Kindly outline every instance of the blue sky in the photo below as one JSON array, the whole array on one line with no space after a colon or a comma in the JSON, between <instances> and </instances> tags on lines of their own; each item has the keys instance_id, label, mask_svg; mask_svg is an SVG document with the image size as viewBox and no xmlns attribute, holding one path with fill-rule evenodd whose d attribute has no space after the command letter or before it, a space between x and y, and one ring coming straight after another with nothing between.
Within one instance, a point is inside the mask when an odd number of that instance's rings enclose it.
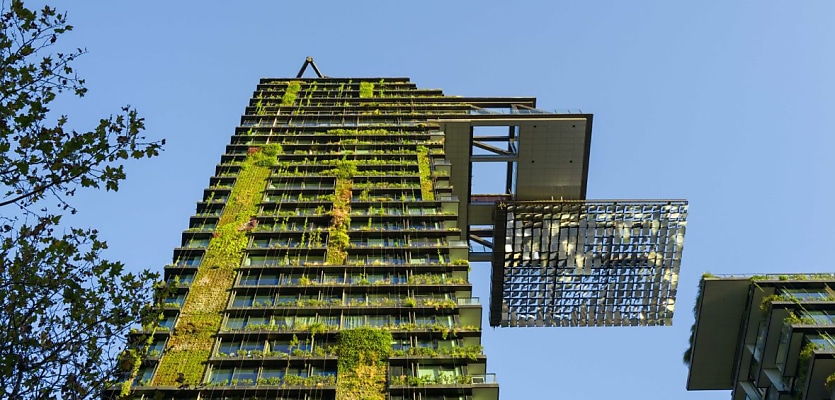
<instances>
[{"instance_id":1,"label":"blue sky","mask_svg":"<svg viewBox=\"0 0 835 400\"><path fill-rule=\"evenodd\" d=\"M698 280L702 272L727 273L834 271L828 256L835 238L835 213L831 212L835 189L835 115L835 29L831 28L835 5L832 1L714 1L692 2L646 1L518 1L427 1L417 2L361 1L261 2L134 2L92 1L64 4L75 30L60 40L62 46L87 48L89 52L75 64L91 90L83 100L61 100L52 110L71 116L71 124L85 128L125 103L137 107L146 120L148 137L168 139L165 152L155 160L129 163L128 178L118 193L82 193L75 199L80 211L73 224L97 227L110 243L109 258L122 260L132 268L160 268L169 261L182 232L260 77L293 77L306 56L313 56L324 73L331 76L407 76L423 88L443 88L446 94L473 96L535 96L543 109L576 109L595 114L588 198L687 198L691 203L676 315L672 328L598 328L484 329L489 371L497 373L503 398L664 399L729 399L729 392L685 392L686 369L682 362ZM472 268L476 295L488 299L488 268Z\"/></svg>"}]
</instances>

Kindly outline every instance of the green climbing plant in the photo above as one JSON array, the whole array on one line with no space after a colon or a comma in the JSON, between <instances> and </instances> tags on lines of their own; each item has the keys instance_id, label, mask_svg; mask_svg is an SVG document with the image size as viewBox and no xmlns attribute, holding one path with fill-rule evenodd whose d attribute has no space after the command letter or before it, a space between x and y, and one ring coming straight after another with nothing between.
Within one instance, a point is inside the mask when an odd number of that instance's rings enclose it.
<instances>
[{"instance_id":1,"label":"green climbing plant","mask_svg":"<svg viewBox=\"0 0 835 400\"><path fill-rule=\"evenodd\" d=\"M370 82L360 82L359 91L359 97L362 98L369 98L373 97L374 85L374 83Z\"/></svg>"},{"instance_id":2,"label":"green climbing plant","mask_svg":"<svg viewBox=\"0 0 835 400\"><path fill-rule=\"evenodd\" d=\"M386 396L386 360L390 357L392 337L391 333L385 330L366 327L340 330L336 347L338 359L336 400L384 400Z\"/></svg>"},{"instance_id":3,"label":"green climbing plant","mask_svg":"<svg viewBox=\"0 0 835 400\"><path fill-rule=\"evenodd\" d=\"M420 180L421 192L423 200L434 200L434 189L432 180L429 153L429 149L424 146L418 146L417 151L418 163Z\"/></svg>"},{"instance_id":4,"label":"green climbing plant","mask_svg":"<svg viewBox=\"0 0 835 400\"><path fill-rule=\"evenodd\" d=\"M247 233L252 226L251 220L257 213L257 205L262 196L271 167L277 160L277 155L283 151L280 145L271 144L261 147L251 148L246 158L241 164L239 173L202 260L181 310L181 314L161 359L154 380L154 385L169 386L200 383L212 347L214 334L221 328L222 312L225 307L235 276L235 270L240 264L247 242Z\"/></svg>"},{"instance_id":5,"label":"green climbing plant","mask_svg":"<svg viewBox=\"0 0 835 400\"><path fill-rule=\"evenodd\" d=\"M347 256L347 249L350 243L348 232L351 220L350 215L351 212L350 203L352 195L353 178L357 173L357 162L349 160L334 160L328 164L335 166L335 168L321 172L324 175L331 175L337 177L335 188L335 192L333 200L333 206L330 212L332 218L330 227L328 229L329 236L327 250L326 263L332 265L340 265L345 263Z\"/></svg>"},{"instance_id":6,"label":"green climbing plant","mask_svg":"<svg viewBox=\"0 0 835 400\"><path fill-rule=\"evenodd\" d=\"M795 399L803 399L803 388L809 369L810 361L816 348L815 343L808 343L802 348L798 358L797 372L795 380L801 384L797 385L797 389L794 395Z\"/></svg>"},{"instance_id":7,"label":"green climbing plant","mask_svg":"<svg viewBox=\"0 0 835 400\"><path fill-rule=\"evenodd\" d=\"M301 81L290 81L287 86L281 100L281 105L285 106L294 105L297 95L301 88Z\"/></svg>"}]
</instances>

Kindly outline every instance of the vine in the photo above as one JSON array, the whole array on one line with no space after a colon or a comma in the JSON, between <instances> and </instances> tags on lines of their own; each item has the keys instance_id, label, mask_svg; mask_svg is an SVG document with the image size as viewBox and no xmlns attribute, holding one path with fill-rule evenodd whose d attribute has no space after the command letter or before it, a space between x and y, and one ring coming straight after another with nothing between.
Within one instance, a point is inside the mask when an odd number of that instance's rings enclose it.
<instances>
[{"instance_id":1,"label":"vine","mask_svg":"<svg viewBox=\"0 0 835 400\"><path fill-rule=\"evenodd\" d=\"M383 135L391 133L389 130L383 129L332 129L325 132L328 134L341 136L352 135Z\"/></svg>"},{"instance_id":2,"label":"vine","mask_svg":"<svg viewBox=\"0 0 835 400\"><path fill-rule=\"evenodd\" d=\"M227 203L221 213L217 227L209 243L181 311L177 325L173 332L156 373L154 384L161 386L175 386L183 384L199 384L202 378L206 362L210 356L214 335L221 328L222 312L228 299L230 289L234 283L235 270L240 264L247 242L247 233L251 228L251 218L257 214L257 205L261 198L272 165L276 163L277 156L282 150L280 145L273 144L258 148L250 148L248 155L242 163Z\"/></svg>"},{"instance_id":3,"label":"vine","mask_svg":"<svg viewBox=\"0 0 835 400\"><path fill-rule=\"evenodd\" d=\"M803 389L807 375L809 371L809 364L816 348L814 344L810 342L803 347L799 355L798 361L797 372L795 380L800 384L795 386L798 388L795 394L795 399L803 399Z\"/></svg>"},{"instance_id":4,"label":"vine","mask_svg":"<svg viewBox=\"0 0 835 400\"><path fill-rule=\"evenodd\" d=\"M119 369L125 373L125 380L121 383L120 392L116 399L125 399L130 397L132 387L146 356L155 357L149 350L154 341L156 331L168 330L160 325L160 321L164 320L163 307L157 307L145 306L142 311L144 324L142 330L131 329L131 333L135 334L133 344L119 354L117 358ZM179 287L179 280L176 276L171 282L159 282L154 285L155 297L159 299L168 297ZM140 382L140 385L144 385L148 382Z\"/></svg>"},{"instance_id":5,"label":"vine","mask_svg":"<svg viewBox=\"0 0 835 400\"><path fill-rule=\"evenodd\" d=\"M359 97L362 98L369 98L373 97L374 83L370 82L360 82L359 89Z\"/></svg>"},{"instance_id":6,"label":"vine","mask_svg":"<svg viewBox=\"0 0 835 400\"><path fill-rule=\"evenodd\" d=\"M336 177L335 193L333 201L333 206L330 212L332 219L328 232L329 232L326 263L332 265L341 265L345 263L347 256L347 249L350 244L350 239L348 234L348 230L350 226L350 203L352 195L352 188L353 184L352 177L357 174L357 165L355 161L343 160L335 160L329 164L333 164L335 168L320 172L324 175L331 175Z\"/></svg>"},{"instance_id":7,"label":"vine","mask_svg":"<svg viewBox=\"0 0 835 400\"><path fill-rule=\"evenodd\" d=\"M298 93L301 88L301 81L292 81L289 82L281 100L281 105L286 106L293 105L296 99Z\"/></svg>"},{"instance_id":8,"label":"vine","mask_svg":"<svg viewBox=\"0 0 835 400\"><path fill-rule=\"evenodd\" d=\"M337 344L338 367L337 371L338 377L336 395L336 400L384 400L386 396L386 361L391 354L392 333L384 330L364 327L363 328L347 329L339 332Z\"/></svg>"},{"instance_id":9,"label":"vine","mask_svg":"<svg viewBox=\"0 0 835 400\"><path fill-rule=\"evenodd\" d=\"M420 182L422 198L424 200L434 200L434 189L431 177L431 172L429 154L429 149L424 146L418 146L417 151Z\"/></svg>"}]
</instances>

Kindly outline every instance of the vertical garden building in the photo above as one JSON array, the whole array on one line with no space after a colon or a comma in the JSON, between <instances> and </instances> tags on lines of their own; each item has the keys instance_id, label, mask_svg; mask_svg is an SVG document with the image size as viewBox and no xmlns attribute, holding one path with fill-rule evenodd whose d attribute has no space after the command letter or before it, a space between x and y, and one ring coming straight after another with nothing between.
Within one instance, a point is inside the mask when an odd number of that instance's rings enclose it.
<instances>
[{"instance_id":1,"label":"vertical garden building","mask_svg":"<svg viewBox=\"0 0 835 400\"><path fill-rule=\"evenodd\" d=\"M428 119L448 115L466 115L472 109L459 98L445 98L439 90L420 90L406 79L262 79L196 210L164 276L177 282L179 290L162 304L165 309L161 327L154 329L146 359L130 380L134 398L230 399L462 399L485 400L498 398L498 384L488 371L480 340L482 308L468 281L468 251L457 216L459 205L449 184L450 166L444 156L443 136Z\"/></svg>"},{"instance_id":2,"label":"vertical garden building","mask_svg":"<svg viewBox=\"0 0 835 400\"><path fill-rule=\"evenodd\" d=\"M437 90L419 89L406 78L337 79L320 76L316 79L262 79L211 179L164 276L178 288L159 305L165 310L159 327L146 327L132 335L148 338L141 362L135 362L116 391L141 399L298 399L497 400L499 387L489 370L481 347L482 307L469 282L469 260L492 263L490 325L508 327L669 325L673 314L687 208L683 200L633 201L586 201L592 115L537 110L535 98L450 97ZM477 194L472 185L473 164L498 162L501 193Z\"/></svg>"}]
</instances>

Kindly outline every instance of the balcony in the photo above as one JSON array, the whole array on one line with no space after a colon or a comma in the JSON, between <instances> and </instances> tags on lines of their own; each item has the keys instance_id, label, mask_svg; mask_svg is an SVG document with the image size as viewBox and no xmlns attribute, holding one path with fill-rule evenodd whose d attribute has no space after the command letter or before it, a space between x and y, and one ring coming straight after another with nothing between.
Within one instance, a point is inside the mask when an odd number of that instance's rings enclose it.
<instances>
[{"instance_id":1,"label":"balcony","mask_svg":"<svg viewBox=\"0 0 835 400\"><path fill-rule=\"evenodd\" d=\"M689 361L690 366L687 386L687 390L731 390L734 384L734 368L739 336L743 328L743 319L748 301L748 289L751 281L747 278L725 279L704 278L701 284L701 292L697 301L696 320L692 329L691 347Z\"/></svg>"}]
</instances>

